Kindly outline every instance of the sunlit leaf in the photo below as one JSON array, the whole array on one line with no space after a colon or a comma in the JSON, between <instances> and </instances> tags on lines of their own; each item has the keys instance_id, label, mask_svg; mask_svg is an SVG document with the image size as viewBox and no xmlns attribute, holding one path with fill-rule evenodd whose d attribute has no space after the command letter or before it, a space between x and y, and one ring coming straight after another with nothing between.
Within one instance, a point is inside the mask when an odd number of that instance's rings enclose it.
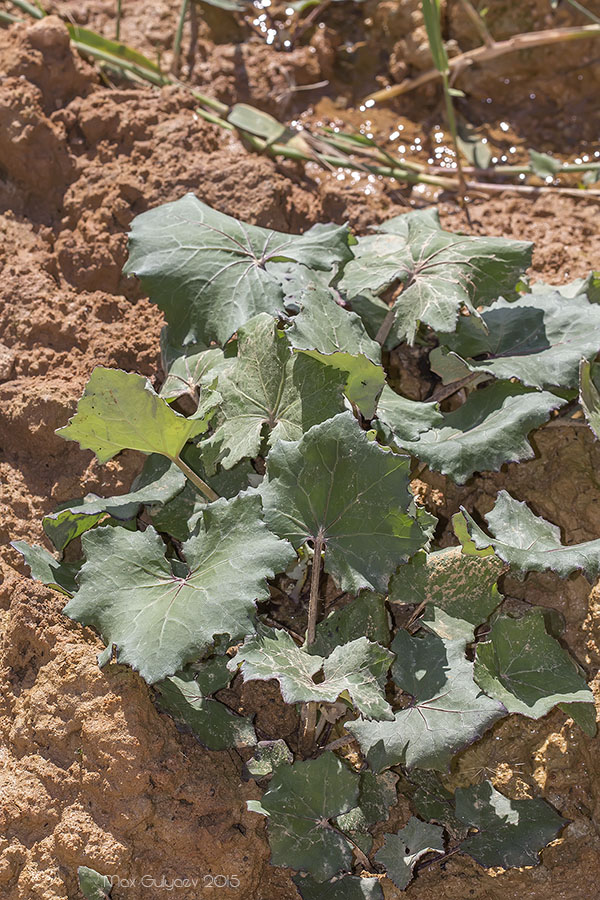
<instances>
[{"instance_id":1,"label":"sunlit leaf","mask_svg":"<svg viewBox=\"0 0 600 900\"><path fill-rule=\"evenodd\" d=\"M393 659L393 653L363 637L335 648L326 659L297 646L291 636L283 629L261 629L256 636L248 638L229 663L230 670L234 672L239 665L245 681L274 679L279 682L283 698L288 703L316 701L334 703L341 694L347 693L358 710L368 719L392 719L391 709L385 698L385 683L388 669ZM317 673L323 673L317 684L315 680Z\"/></svg>"},{"instance_id":2,"label":"sunlit leaf","mask_svg":"<svg viewBox=\"0 0 600 900\"><path fill-rule=\"evenodd\" d=\"M124 271L139 276L150 297L164 312L174 339L182 343L202 341L207 347L213 340L223 345L240 326L259 313L275 314L283 307L283 292L278 279L270 269L270 264L285 261L315 269L328 271L345 263L352 255L348 247L348 230L345 226L316 225L303 235L284 234L240 222L209 207L190 193L179 200L165 204L142 214L134 219L130 235L129 258Z\"/></svg>"},{"instance_id":3,"label":"sunlit leaf","mask_svg":"<svg viewBox=\"0 0 600 900\"><path fill-rule=\"evenodd\" d=\"M524 572L552 570L562 577L566 577L574 571L581 570L590 578L597 577L600 572L600 539L569 545L562 545L560 531L557 526L534 514L525 502L519 502L502 489L498 494L495 506L485 517L492 536L487 535L463 508L462 512L467 522L469 534L478 548L492 547L496 554L518 572Z\"/></svg>"},{"instance_id":4,"label":"sunlit leaf","mask_svg":"<svg viewBox=\"0 0 600 900\"><path fill-rule=\"evenodd\" d=\"M385 593L390 575L399 564L425 545L427 538L419 523L406 512L412 499L409 489L409 460L381 449L367 438L350 413L342 413L308 431L299 442L277 442L270 452L267 463L267 477L259 489L263 499L266 521L273 531L291 542L298 549L308 541L322 537L325 543L325 567L345 590L356 592L363 588Z\"/></svg>"},{"instance_id":5,"label":"sunlit leaf","mask_svg":"<svg viewBox=\"0 0 600 900\"><path fill-rule=\"evenodd\" d=\"M117 369L110 369L98 366L93 371L77 407L77 411L67 425L56 431L64 439L79 442L81 449L91 449L103 464L124 449L138 450L146 454L159 453L173 460L177 457L188 440L204 432L213 413L218 397L212 395L204 410L206 414L193 419L188 419L172 410L168 404L155 393L148 380L142 376Z\"/></svg>"},{"instance_id":6,"label":"sunlit leaf","mask_svg":"<svg viewBox=\"0 0 600 900\"><path fill-rule=\"evenodd\" d=\"M183 555L187 562L184 572L176 574L171 563L165 557L165 546L153 528L131 533L118 529L100 527L84 535L82 540L86 561L80 573L80 590L64 609L67 615L98 630L108 646L116 645L116 661L130 664L150 683L159 681L181 669L190 661L203 655L212 644L215 635L227 633L233 640L254 632L255 601L268 597L267 578L284 569L294 556L290 547L275 537L262 522L259 497L242 494L232 501L220 500L207 507L195 533L183 546Z\"/></svg>"}]
</instances>

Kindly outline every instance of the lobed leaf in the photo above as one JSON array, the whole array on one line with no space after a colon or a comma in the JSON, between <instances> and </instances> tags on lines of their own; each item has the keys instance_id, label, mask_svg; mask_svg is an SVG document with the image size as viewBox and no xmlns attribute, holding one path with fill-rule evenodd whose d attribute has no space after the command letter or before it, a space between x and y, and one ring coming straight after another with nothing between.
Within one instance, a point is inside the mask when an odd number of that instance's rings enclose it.
<instances>
[{"instance_id":1,"label":"lobed leaf","mask_svg":"<svg viewBox=\"0 0 600 900\"><path fill-rule=\"evenodd\" d=\"M310 653L326 657L338 646L351 642L363 636L376 643L387 646L390 639L389 617L386 609L384 597L368 591L361 591L357 597L347 605L331 613L317 625L314 644L304 648Z\"/></svg>"},{"instance_id":2,"label":"lobed leaf","mask_svg":"<svg viewBox=\"0 0 600 900\"><path fill-rule=\"evenodd\" d=\"M530 264L532 244L498 238L462 236L443 231L430 220L408 214L406 235L393 236L389 234L362 240L370 242L354 254L359 262L353 261L348 264L340 282L340 288L348 293L349 299L369 288L378 293L399 280L405 286L394 305L396 316L395 331L411 344L421 322L438 331L454 331L459 309L464 306L477 316L475 306L489 303L506 290L506 285L516 284L519 277Z\"/></svg>"},{"instance_id":3,"label":"lobed leaf","mask_svg":"<svg viewBox=\"0 0 600 900\"><path fill-rule=\"evenodd\" d=\"M129 257L123 272L137 275L153 301L163 310L174 339L183 344L200 341L208 346L212 340L222 345L246 322L261 312L276 314L283 306L283 293L279 280L270 266L283 261L327 272L343 264L353 256L348 246L349 233L346 226L316 225L303 235L284 234L240 222L209 207L190 193L179 200L159 206L134 218L130 234Z\"/></svg>"},{"instance_id":4,"label":"lobed leaf","mask_svg":"<svg viewBox=\"0 0 600 900\"><path fill-rule=\"evenodd\" d=\"M299 314L295 316L287 334L292 347L347 375L346 394L351 402L357 405L365 417L369 419L374 413L377 399L385 382L385 374L381 364L381 350L379 345L369 337L359 317L354 313L343 309L335 300L328 289L313 286L303 291L297 300L301 306Z\"/></svg>"},{"instance_id":5,"label":"lobed leaf","mask_svg":"<svg viewBox=\"0 0 600 900\"><path fill-rule=\"evenodd\" d=\"M177 721L187 725L202 744L210 750L223 750L234 747L241 748L255 745L257 740L251 718L237 715L221 702L211 698L210 694L228 685L231 677L227 667L228 657L217 657L201 664L195 671L185 670L156 684L159 708L168 713Z\"/></svg>"},{"instance_id":6,"label":"lobed leaf","mask_svg":"<svg viewBox=\"0 0 600 900\"><path fill-rule=\"evenodd\" d=\"M102 527L88 533L82 538L86 561L79 576L80 590L63 611L72 618L96 628L109 646L116 645L116 661L132 665L149 684L159 681L181 669L191 660L202 656L211 646L215 635L228 634L233 641L254 631L255 601L268 597L266 579L283 570L295 556L289 545L275 537L262 521L259 497L242 494L232 500L221 499L207 507L195 533L183 546L183 554L188 563L184 572L178 575L164 554L166 548L153 528L133 533Z\"/></svg>"},{"instance_id":7,"label":"lobed leaf","mask_svg":"<svg viewBox=\"0 0 600 900\"><path fill-rule=\"evenodd\" d=\"M562 545L559 527L535 515L524 502L519 502L502 489L498 494L495 506L485 517L491 531L491 537L484 532L466 511L462 509L470 536L478 549L492 547L495 553L519 573L553 570L561 577L566 577L576 570L581 570L590 578L597 577L600 572L600 539L573 545Z\"/></svg>"},{"instance_id":8,"label":"lobed leaf","mask_svg":"<svg viewBox=\"0 0 600 900\"><path fill-rule=\"evenodd\" d=\"M413 816L409 820L406 826L394 834L384 834L385 843L375 856L376 861L383 865L388 876L399 889L405 890L412 879L414 868L418 861L430 853L444 853L444 847L443 828L437 825L425 823Z\"/></svg>"},{"instance_id":9,"label":"lobed leaf","mask_svg":"<svg viewBox=\"0 0 600 900\"><path fill-rule=\"evenodd\" d=\"M585 295L577 295L567 299L554 288L526 294L511 303L501 297L481 314L481 318L460 317L454 335L440 335L440 340L452 351L460 357L467 369L473 372L486 372L500 379L516 378L526 385L538 388L555 385L564 388L577 388L578 369L581 358L595 355L600 348L600 307L589 302Z\"/></svg>"},{"instance_id":10,"label":"lobed leaf","mask_svg":"<svg viewBox=\"0 0 600 900\"><path fill-rule=\"evenodd\" d=\"M30 570L32 578L70 597L76 592L77 588L75 577L80 569L83 561L71 562L59 561L44 548L39 545L30 545L24 541L12 541L11 546L21 554Z\"/></svg>"},{"instance_id":11,"label":"lobed leaf","mask_svg":"<svg viewBox=\"0 0 600 900\"><path fill-rule=\"evenodd\" d=\"M146 378L136 374L99 366L94 369L78 404L76 413L67 424L55 432L66 440L78 441L82 449L92 449L101 464L106 462L124 449L137 450L147 454L158 453L175 460L188 440L206 431L219 396L212 393L198 418L188 419L172 410L166 402L157 395Z\"/></svg>"},{"instance_id":12,"label":"lobed leaf","mask_svg":"<svg viewBox=\"0 0 600 900\"><path fill-rule=\"evenodd\" d=\"M326 659L297 646L291 636L283 629L261 629L257 636L248 638L229 663L230 670L235 671L239 665L244 681L276 679L280 685L283 698L287 704L312 701L334 703L341 694L347 693L356 707L368 719L389 719L393 717L390 706L385 699L385 685L387 672L394 656L391 652L363 637L336 648ZM323 678L317 684L313 677L322 670Z\"/></svg>"},{"instance_id":13,"label":"lobed leaf","mask_svg":"<svg viewBox=\"0 0 600 900\"><path fill-rule=\"evenodd\" d=\"M106 498L102 498L90 493L79 503L64 504L51 514L44 516L42 524L46 534L58 550L62 550L74 539L92 528L108 516L120 522L125 522L135 517L143 505L163 506L175 497L179 498L186 485L186 478L178 468L166 458L152 453L147 459L140 475L134 480L131 491L127 494Z\"/></svg>"},{"instance_id":14,"label":"lobed leaf","mask_svg":"<svg viewBox=\"0 0 600 900\"><path fill-rule=\"evenodd\" d=\"M393 442L396 446L409 452L431 468L451 477L459 484L463 484L477 471L497 471L504 463L533 458L534 452L527 439L528 433L547 421L552 411L564 405L566 401L548 392L531 391L524 387L510 382L496 382L488 386L471 392L462 406L448 413L440 414L437 404L421 403L400 398L401 402L389 401L377 410L378 418L390 429ZM423 430L427 416L431 423L431 428ZM415 438L410 437L417 428L423 429Z\"/></svg>"},{"instance_id":15,"label":"lobed leaf","mask_svg":"<svg viewBox=\"0 0 600 900\"><path fill-rule=\"evenodd\" d=\"M330 820L355 806L358 796L359 776L353 772L331 751L326 751L317 758L279 767L275 772L260 803L250 801L249 808L268 817L269 841L272 853L272 863L310 873L317 882L324 882L351 866L352 846L345 836L331 826Z\"/></svg>"},{"instance_id":16,"label":"lobed leaf","mask_svg":"<svg viewBox=\"0 0 600 900\"><path fill-rule=\"evenodd\" d=\"M428 554L421 550L407 563L401 566L390 583L389 600L394 603L415 604L429 603L445 611L450 617L467 621L472 626L471 630L485 621L502 600L496 586L496 580L507 567L494 555L484 557L467 555L460 547L450 547Z\"/></svg>"},{"instance_id":17,"label":"lobed leaf","mask_svg":"<svg viewBox=\"0 0 600 900\"><path fill-rule=\"evenodd\" d=\"M297 442L277 442L268 455L266 479L260 487L267 523L274 532L287 539L298 549L308 541L321 536L325 543L325 570L332 575L344 591L357 592L364 587L384 594L391 574L400 562L407 559L427 542L426 527L406 512L412 499L409 489L410 467L408 458L386 452L370 441L349 413L342 413L312 428Z\"/></svg>"},{"instance_id":18,"label":"lobed leaf","mask_svg":"<svg viewBox=\"0 0 600 900\"><path fill-rule=\"evenodd\" d=\"M413 697L411 705L395 713L394 721L369 723L359 720L347 724L346 728L356 737L371 767L376 771L395 765L445 771L455 753L478 738L496 721L507 712L501 703L486 696L475 683L473 677L473 664L465 658L466 641L463 623L457 622L456 632L460 637L444 638L427 629L414 638L404 630L398 631L391 648L397 656L391 671L396 684ZM454 622L450 617L446 617L446 627ZM435 623L428 623L428 628L435 627Z\"/></svg>"},{"instance_id":19,"label":"lobed leaf","mask_svg":"<svg viewBox=\"0 0 600 900\"><path fill-rule=\"evenodd\" d=\"M500 701L510 713L518 713L536 719L546 715L557 704L581 703L594 704L593 694L567 652L546 630L543 611L534 609L520 620L501 615L495 621L485 643L477 643L477 653L474 672L475 680L488 695Z\"/></svg>"},{"instance_id":20,"label":"lobed leaf","mask_svg":"<svg viewBox=\"0 0 600 900\"><path fill-rule=\"evenodd\" d=\"M460 845L462 851L472 856L477 862L486 867L500 866L504 868L538 865L540 852L546 844L555 839L568 820L559 815L546 801L539 799L512 800L494 789L491 783L487 781L481 784L457 789L455 796L457 817L466 824L478 829L478 833L465 839Z\"/></svg>"},{"instance_id":21,"label":"lobed leaf","mask_svg":"<svg viewBox=\"0 0 600 900\"><path fill-rule=\"evenodd\" d=\"M238 356L219 374L218 389L222 399L216 418L216 431L205 444L205 453L220 461L225 469L229 469L245 457L253 458L259 455L263 433L267 432L269 446L276 440L299 440L306 430L344 410L343 388L346 380L344 375L304 355L292 356L286 335L279 332L272 317L263 313L253 319L238 331Z\"/></svg>"}]
</instances>

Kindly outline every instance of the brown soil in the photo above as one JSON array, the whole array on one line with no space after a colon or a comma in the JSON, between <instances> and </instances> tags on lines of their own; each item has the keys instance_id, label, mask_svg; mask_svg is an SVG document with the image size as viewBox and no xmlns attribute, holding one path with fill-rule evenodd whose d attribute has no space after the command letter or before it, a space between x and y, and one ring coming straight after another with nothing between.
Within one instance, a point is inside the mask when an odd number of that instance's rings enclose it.
<instances>
[{"instance_id":1,"label":"brown soil","mask_svg":"<svg viewBox=\"0 0 600 900\"><path fill-rule=\"evenodd\" d=\"M94 365L117 366L161 379L157 348L162 316L121 276L128 224L142 210L191 191L220 210L264 226L297 232L318 221L345 220L361 230L406 208L409 190L362 178L355 182L249 154L239 141L197 118L190 96L182 89L109 89L92 67L72 53L64 26L56 17L0 31L0 261L0 470L2 497L0 584L0 736L0 895L8 900L73 900L78 897L76 870L82 864L136 883L114 887L114 900L144 900L166 896L163 888L141 885L140 879L200 878L207 873L238 876L241 888L220 891L249 900L284 900L298 896L286 870L271 869L262 820L245 811L245 800L259 793L241 779L238 755L208 752L156 710L144 682L124 667L97 668L98 637L61 616L61 599L27 579L9 540L43 541L40 517L60 502L83 494L125 491L142 461L128 452L104 467L53 434L70 414ZM331 79L312 117L353 115L354 94L429 66L422 29L405 36L416 21L415 1L338 5L292 54L279 52L248 36L248 28L210 9L184 37L189 77L226 101L245 99L292 119L315 94L290 93L289 87ZM459 760L450 784L483 771L515 797L535 789L572 821L535 869L487 872L459 856L422 872L406 897L496 900L556 898L590 900L600 879L600 739L590 740L557 712L539 722L510 718ZM509 109L513 139L570 154L598 133L592 112L600 80L597 45L560 50L561 71L555 72L555 51L499 63L484 75L469 74L469 118L496 125ZM429 505L446 521L461 503L485 513L501 485L561 526L568 542L600 535L600 450L586 429L548 427L536 436L537 459L455 488L436 474L422 474L418 487ZM451 202L441 207L446 226L535 240L534 275L558 283L583 275L600 260L597 205L567 198L516 199L508 195L471 204L471 227ZM538 575L506 584L509 597L554 607L565 617L565 641L592 678L598 668L600 596L581 576L565 581ZM124 3L123 39L150 54L160 50L167 64L180 2ZM385 112L385 128L395 117L426 144L440 110L434 90ZM50 8L112 37L114 4L96 0L55 2ZM530 0L512 22L515 4L496 4L497 36L549 23L546 0ZM292 729L274 692L261 695L262 716ZM447 24L466 49L474 36L454 11ZM171 895L188 900L205 894L181 887ZM402 362L408 390L416 360ZM359 42L350 71L346 45ZM491 93L497 100L493 112L479 101ZM525 93L543 98L527 107ZM250 691L243 702L258 704ZM503 81L513 77L510 96Z\"/></svg>"}]
</instances>

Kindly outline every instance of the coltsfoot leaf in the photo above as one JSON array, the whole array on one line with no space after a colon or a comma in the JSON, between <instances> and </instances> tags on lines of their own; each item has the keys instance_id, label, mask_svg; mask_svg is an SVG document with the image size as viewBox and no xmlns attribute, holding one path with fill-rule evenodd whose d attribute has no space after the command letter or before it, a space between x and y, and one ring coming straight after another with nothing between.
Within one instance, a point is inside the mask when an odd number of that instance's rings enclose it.
<instances>
[{"instance_id":1,"label":"coltsfoot leaf","mask_svg":"<svg viewBox=\"0 0 600 900\"><path fill-rule=\"evenodd\" d=\"M141 533L101 527L87 533L82 540L86 561L80 573L80 590L64 609L67 615L98 630L108 646L116 645L117 661L131 665L150 683L164 679L207 651L217 634L227 634L234 640L254 632L255 601L268 597L267 578L284 569L295 556L291 547L278 539L268 530L261 518L260 498L243 494L230 501L222 499L206 507L196 533L182 546L187 565L183 574L177 574L165 556L165 546L152 527Z\"/></svg>"},{"instance_id":2,"label":"coltsfoot leaf","mask_svg":"<svg viewBox=\"0 0 600 900\"><path fill-rule=\"evenodd\" d=\"M492 724L507 712L501 703L486 696L473 680L473 664L465 658L466 638L443 638L429 630L424 629L414 638L405 630L399 631L391 646L397 657L391 670L394 680L401 689L412 696L413 703L395 713L394 721L367 723L359 719L345 726L357 739L372 768L377 772L397 764L428 769L447 770L454 754L481 736ZM452 633L452 618L437 614L436 621ZM464 635L464 623L459 622L455 631ZM428 629L436 627L436 623L428 623Z\"/></svg>"},{"instance_id":3,"label":"coltsfoot leaf","mask_svg":"<svg viewBox=\"0 0 600 900\"><path fill-rule=\"evenodd\" d=\"M67 425L56 431L64 439L79 442L81 449L92 449L101 464L106 462L124 449L137 450L147 454L158 453L174 460L189 440L205 431L218 399L218 395L212 394L204 409L204 415L189 420L175 411L158 396L146 378L136 374L98 366L93 371L77 407L77 411Z\"/></svg>"},{"instance_id":4,"label":"coltsfoot leaf","mask_svg":"<svg viewBox=\"0 0 600 900\"><path fill-rule=\"evenodd\" d=\"M155 687L159 693L158 706L176 720L187 725L202 744L210 750L223 750L229 748L254 746L257 740L251 718L237 715L225 705L209 695L229 684L231 676L227 668L227 657L216 657L204 663L194 671L188 669L157 683Z\"/></svg>"},{"instance_id":5,"label":"coltsfoot leaf","mask_svg":"<svg viewBox=\"0 0 600 900\"><path fill-rule=\"evenodd\" d=\"M413 215L407 223L407 236L387 234L362 240L369 241L368 246L363 245L359 261L352 261L346 266L339 288L346 291L350 300L366 288L378 291L400 280L405 286L394 306L396 313L395 333L413 343L418 325L423 323L438 331L454 331L459 310L463 305L477 316L475 306L487 304L516 282L531 262L532 244L498 238L463 236L432 227L433 223Z\"/></svg>"},{"instance_id":6,"label":"coltsfoot leaf","mask_svg":"<svg viewBox=\"0 0 600 900\"><path fill-rule=\"evenodd\" d=\"M299 440L310 427L331 417L345 408L343 393L346 375L304 355L292 354L287 338L279 331L273 318L266 314L260 314L238 330L238 357L230 361L230 366L220 371L217 388L222 399L214 424L217 429L205 444L205 456L210 453L227 470L244 458L253 458L259 455L263 434L266 429L269 445L276 440Z\"/></svg>"},{"instance_id":7,"label":"coltsfoot leaf","mask_svg":"<svg viewBox=\"0 0 600 900\"><path fill-rule=\"evenodd\" d=\"M309 653L327 657L338 646L353 641L362 636L373 642L388 646L390 638L390 625L384 597L368 591L361 591L357 597L347 605L331 613L317 625L315 642L306 649Z\"/></svg>"},{"instance_id":8,"label":"coltsfoot leaf","mask_svg":"<svg viewBox=\"0 0 600 900\"><path fill-rule=\"evenodd\" d=\"M70 597L77 591L77 584L75 578L82 565L82 561L72 563L59 561L44 548L39 545L30 545L24 541L12 541L10 545L23 556L25 562L30 569L32 578Z\"/></svg>"},{"instance_id":9,"label":"coltsfoot leaf","mask_svg":"<svg viewBox=\"0 0 600 900\"><path fill-rule=\"evenodd\" d=\"M356 805L359 788L359 775L353 772L330 750L315 759L297 762L291 766L283 765L276 770L259 805L252 804L251 810L261 812L268 817L269 841L272 853L272 863L310 873L317 882L325 882L340 872L349 870L352 858L352 845L331 823L332 819L346 812Z\"/></svg>"},{"instance_id":10,"label":"coltsfoot leaf","mask_svg":"<svg viewBox=\"0 0 600 900\"><path fill-rule=\"evenodd\" d=\"M478 643L474 674L475 680L487 694L503 703L509 713L518 713L536 719L546 715L556 704L571 703L584 703L595 704L593 694L566 651L546 630L543 612L535 609L519 620L505 616L496 619L486 641Z\"/></svg>"},{"instance_id":11,"label":"coltsfoot leaf","mask_svg":"<svg viewBox=\"0 0 600 900\"><path fill-rule=\"evenodd\" d=\"M151 299L164 313L174 340L182 344L201 341L207 346L213 341L222 345L247 321L262 312L275 315L283 306L283 292L278 278L271 270L271 265L285 261L319 270L329 271L353 257L348 245L349 232L346 226L317 225L302 235L285 234L243 223L211 208L189 193L179 200L159 206L135 218L131 228L128 260L123 271L139 276Z\"/></svg>"},{"instance_id":12,"label":"coltsfoot leaf","mask_svg":"<svg viewBox=\"0 0 600 900\"><path fill-rule=\"evenodd\" d=\"M525 502L517 501L503 489L498 494L495 507L485 516L492 534L490 538L463 508L462 512L467 523L469 533L477 548L482 549L491 546L496 554L519 573L550 570L554 571L561 577L566 577L576 570L581 570L590 578L597 577L600 572L600 539L569 545L562 545L559 527L534 514Z\"/></svg>"},{"instance_id":13,"label":"coltsfoot leaf","mask_svg":"<svg viewBox=\"0 0 600 900\"><path fill-rule=\"evenodd\" d=\"M455 334L440 336L440 341L458 355L471 372L487 372L500 379L518 378L523 384L538 388L553 386L576 389L578 380L578 367L582 357L593 357L600 348L600 307L589 302L585 295L578 295L567 299L556 290L550 289L525 295L510 303L502 297L481 313L481 320L472 316L459 318Z\"/></svg>"},{"instance_id":14,"label":"coltsfoot leaf","mask_svg":"<svg viewBox=\"0 0 600 900\"><path fill-rule=\"evenodd\" d=\"M309 430L299 442L277 442L268 455L266 479L260 487L267 523L274 532L287 539L297 548L321 535L325 542L325 570L333 576L344 590L356 593L364 587L384 594L391 574L398 565L427 543L427 537L418 521L406 512L413 497L409 491L410 459L383 450L367 438L350 413L343 413Z\"/></svg>"},{"instance_id":15,"label":"coltsfoot leaf","mask_svg":"<svg viewBox=\"0 0 600 900\"><path fill-rule=\"evenodd\" d=\"M556 838L568 821L561 816L543 799L512 800L496 790L488 780L481 784L457 789L455 796L457 817L466 824L478 829L478 833L465 839L460 846L462 851L470 855L484 867L500 866L504 868L539 865L539 851Z\"/></svg>"},{"instance_id":16,"label":"coltsfoot leaf","mask_svg":"<svg viewBox=\"0 0 600 900\"><path fill-rule=\"evenodd\" d=\"M305 290L300 296L299 301L302 307L287 332L292 347L336 370L346 373L346 394L351 403L355 403L367 420L373 416L377 400L385 381L385 373L381 365L381 347L369 337L360 319L355 313L345 310L338 304L329 291L322 288L314 287Z\"/></svg>"},{"instance_id":17,"label":"coltsfoot leaf","mask_svg":"<svg viewBox=\"0 0 600 900\"><path fill-rule=\"evenodd\" d=\"M342 693L347 693L364 717L370 719L392 719L393 715L385 697L385 683L388 669L393 659L393 653L363 637L338 647L325 659L297 646L291 636L284 629L261 629L256 636L248 638L229 663L230 672L240 666L244 681L277 679L286 703L307 702L311 701L334 703ZM324 676L317 684L313 677L321 671Z\"/></svg>"},{"instance_id":18,"label":"coltsfoot leaf","mask_svg":"<svg viewBox=\"0 0 600 900\"><path fill-rule=\"evenodd\" d=\"M506 567L498 558L492 555L483 557L467 555L458 547L450 547L428 554L421 550L407 563L401 566L390 584L389 600L395 603L414 604L429 603L444 610L451 617L467 621L474 627L484 622L502 600L495 582Z\"/></svg>"},{"instance_id":19,"label":"coltsfoot leaf","mask_svg":"<svg viewBox=\"0 0 600 900\"><path fill-rule=\"evenodd\" d=\"M153 454L148 457L141 473L133 482L131 491L127 494L104 498L89 494L79 502L64 505L51 514L44 516L42 523L45 532L57 549L62 550L74 539L92 528L107 516L123 522L135 517L143 505L152 505L158 508L181 494L186 485L186 478L178 468L166 458L157 454Z\"/></svg>"},{"instance_id":20,"label":"coltsfoot leaf","mask_svg":"<svg viewBox=\"0 0 600 900\"><path fill-rule=\"evenodd\" d=\"M375 859L384 866L388 876L399 889L405 890L412 879L414 867L420 859L430 853L444 853L444 847L443 828L437 825L426 823L413 816L404 828L400 829L396 834L384 834L385 844L375 855Z\"/></svg>"},{"instance_id":21,"label":"coltsfoot leaf","mask_svg":"<svg viewBox=\"0 0 600 900\"><path fill-rule=\"evenodd\" d=\"M407 451L434 469L453 478L456 483L462 484L477 471L497 471L504 463L533 458L534 452L527 439L528 433L546 422L552 411L561 407L566 401L548 392L534 391L507 381L498 382L471 392L463 405L451 412L435 416L435 411L431 410L431 427L427 430L423 429L414 439L409 436L415 429L415 421L422 421L426 408L434 404L411 402L416 410L411 414L410 401L403 399L406 409L397 404L393 410L390 403L379 409L377 415L389 428L395 445Z\"/></svg>"}]
</instances>

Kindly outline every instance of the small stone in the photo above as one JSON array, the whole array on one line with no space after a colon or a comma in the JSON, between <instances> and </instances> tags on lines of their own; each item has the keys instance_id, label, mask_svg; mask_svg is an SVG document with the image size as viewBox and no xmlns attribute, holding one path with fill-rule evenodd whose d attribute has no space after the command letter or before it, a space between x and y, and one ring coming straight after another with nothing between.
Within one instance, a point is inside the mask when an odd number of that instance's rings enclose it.
<instances>
[{"instance_id":1,"label":"small stone","mask_svg":"<svg viewBox=\"0 0 600 900\"><path fill-rule=\"evenodd\" d=\"M6 381L10 379L13 370L15 359L15 354L11 349L0 343L0 381Z\"/></svg>"}]
</instances>

